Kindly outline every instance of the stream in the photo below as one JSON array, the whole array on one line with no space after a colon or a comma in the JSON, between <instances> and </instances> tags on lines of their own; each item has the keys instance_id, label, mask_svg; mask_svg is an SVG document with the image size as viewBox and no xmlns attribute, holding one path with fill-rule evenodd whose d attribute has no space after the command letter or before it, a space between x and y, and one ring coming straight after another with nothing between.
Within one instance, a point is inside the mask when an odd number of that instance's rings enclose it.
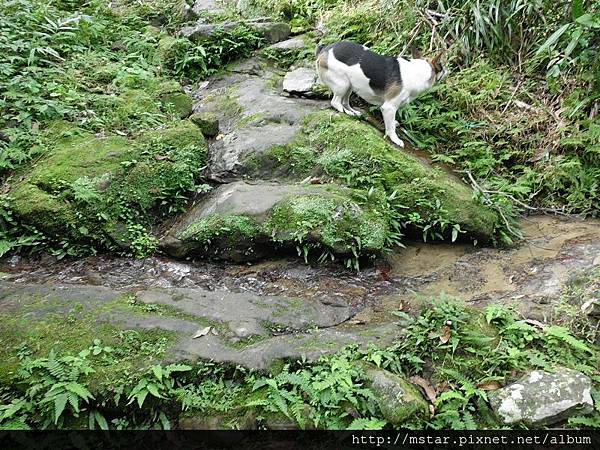
<instances>
[{"instance_id":1,"label":"stream","mask_svg":"<svg viewBox=\"0 0 600 450\"><path fill-rule=\"evenodd\" d=\"M462 244L435 244L414 242L377 260L373 265L358 272L347 270L338 262L316 265L305 264L300 258L290 257L243 264L175 260L164 257L154 257L140 260L103 256L58 261L50 256L27 258L16 256L0 261L0 296L5 310L26 303L23 299L31 295L53 296L59 299L59 311L69 312L70 302L80 301L92 311L104 302L129 292L145 304L161 304L180 310L192 318L206 319L223 325L218 332L197 340L192 337L199 325L188 318L159 316L155 317L99 317L125 328L165 329L181 333L181 341L169 352L173 359L190 359L205 358L263 369L279 358L302 357L313 359L347 345L388 344L402 334L394 311L414 313L442 293L461 298L473 306L484 307L492 303L512 304L526 319L550 320L567 286L600 266L600 221L544 216L522 218L521 225L526 239L520 244L510 249L485 248Z\"/></svg>"}]
</instances>

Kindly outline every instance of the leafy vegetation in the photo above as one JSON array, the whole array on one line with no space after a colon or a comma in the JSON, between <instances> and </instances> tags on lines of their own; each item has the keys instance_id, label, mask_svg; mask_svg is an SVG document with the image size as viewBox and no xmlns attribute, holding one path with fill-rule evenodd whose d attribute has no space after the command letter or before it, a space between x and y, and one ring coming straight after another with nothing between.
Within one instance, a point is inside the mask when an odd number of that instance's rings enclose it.
<instances>
[{"instance_id":1,"label":"leafy vegetation","mask_svg":"<svg viewBox=\"0 0 600 450\"><path fill-rule=\"evenodd\" d=\"M598 348L595 343L577 338L566 328L556 325L541 328L518 318L508 307L492 306L481 312L470 309L458 300L441 296L414 318L398 312L405 335L389 348L361 350L351 347L313 363L291 362L264 373L209 363L164 365L148 363L116 373L110 368L123 367L123 361L140 348L140 340L129 346L131 330L109 346L96 339L84 350L60 353L52 349L47 356L36 356L26 341L13 350L18 354L18 367L1 393L0 428L172 428L194 417L201 421L213 417L223 417L222 424L234 428L243 425L244 417L254 417L262 427L283 419L302 428L355 429L378 429L390 426L382 411L365 371L366 363L383 368L404 378L418 376L435 388L436 398L430 398L435 412L429 417L409 416L401 425L413 428L496 428L501 426L487 405L490 392L530 369L552 370L557 364L581 371L594 379L595 398L600 380L597 374ZM570 420L569 427L597 425L600 412L590 416Z\"/></svg>"},{"instance_id":2,"label":"leafy vegetation","mask_svg":"<svg viewBox=\"0 0 600 450\"><path fill-rule=\"evenodd\" d=\"M430 52L444 50L451 74L442 85L400 111L400 123L407 138L417 147L429 151L434 159L465 173L466 181L469 173L477 180L489 203L505 209L516 199L542 211L550 209L596 216L600 205L598 185L600 161L598 155L600 138L599 111L600 87L599 50L600 2L575 0L558 5L550 1L446 0L435 2L420 0L359 1L351 0L282 0L271 2L255 0L259 6L303 29L317 26L324 44L346 38L365 44L384 54L406 54L409 43Z\"/></svg>"},{"instance_id":3,"label":"leafy vegetation","mask_svg":"<svg viewBox=\"0 0 600 450\"><path fill-rule=\"evenodd\" d=\"M234 58L246 55L263 42L261 37L247 26L220 32L200 42L173 37L167 32L184 21L183 2L174 1L146 2L68 2L28 0L14 0L0 4L0 52L4 57L0 63L0 175L3 188L0 197L0 256L13 249L33 250L48 246L54 254L74 256L108 250L143 257L155 251L157 243L151 231L164 215L180 210L190 194L205 188L200 182L206 156L205 144L199 131L195 135L180 120L190 114L192 102L175 79L185 83L213 73ZM189 137L174 146L168 135L170 129ZM91 159L90 147L110 157ZM164 29L149 25L148 21L158 22ZM22 180L30 165L35 168Z\"/></svg>"}]
</instances>

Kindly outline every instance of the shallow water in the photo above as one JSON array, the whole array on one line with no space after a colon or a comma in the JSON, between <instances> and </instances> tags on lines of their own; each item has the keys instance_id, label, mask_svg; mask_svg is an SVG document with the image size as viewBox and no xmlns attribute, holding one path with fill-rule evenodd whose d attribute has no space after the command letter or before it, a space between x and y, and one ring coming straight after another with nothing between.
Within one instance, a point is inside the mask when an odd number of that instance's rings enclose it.
<instances>
[{"instance_id":1,"label":"shallow water","mask_svg":"<svg viewBox=\"0 0 600 450\"><path fill-rule=\"evenodd\" d=\"M289 257L250 264L232 264L202 261L178 261L162 257L154 257L140 260L102 256L59 261L47 256L31 259L16 257L0 261L0 271L4 280L19 283L52 283L98 285L133 290L150 287L198 287L210 290L219 289L260 294L316 299L326 304L351 306L366 313L396 309L410 309L413 304L420 304L422 299L446 293L476 304L486 304L492 301L508 301L520 298L522 303L560 295L561 290L569 280L600 264L600 222L595 220L584 221L546 216L536 216L522 219L521 225L525 236L524 242L514 248L502 249L476 247L466 244L435 244L414 242L390 254L358 273L345 269L335 262L317 266L307 265L298 258Z\"/></svg>"}]
</instances>

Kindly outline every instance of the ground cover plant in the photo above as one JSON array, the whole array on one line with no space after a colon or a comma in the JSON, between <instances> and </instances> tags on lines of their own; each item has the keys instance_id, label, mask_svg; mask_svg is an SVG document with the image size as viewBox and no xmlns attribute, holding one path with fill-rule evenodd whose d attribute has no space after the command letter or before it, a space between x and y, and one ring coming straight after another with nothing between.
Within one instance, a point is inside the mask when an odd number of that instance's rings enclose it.
<instances>
[{"instance_id":1,"label":"ground cover plant","mask_svg":"<svg viewBox=\"0 0 600 450\"><path fill-rule=\"evenodd\" d=\"M593 397L598 399L598 348L594 336L577 334L577 329L554 324L541 328L522 319L508 307L493 305L482 311L471 309L459 300L443 296L434 300L415 317L398 312L399 323L405 330L403 337L388 348L359 349L351 347L313 363L294 361L273 366L268 373L206 362L195 364L162 364L160 360L169 340L132 331L106 332L103 340L91 338L86 347L50 348L33 328L21 343L14 336L3 350L0 428L170 429L197 417L195 425L206 426L209 417L215 417L222 428L237 428L252 420L261 428L276 420L286 420L290 427L336 429L379 429L397 426L434 429L464 429L504 427L488 406L489 395L505 383L532 369L552 370L558 365L581 371L593 378ZM431 386L430 407L417 414L412 411L401 415L402 422L391 422L365 376L369 367L380 367L407 380L418 377L420 385ZM600 426L597 410L592 416L571 418L565 427ZM81 326L76 319L71 326Z\"/></svg>"}]
</instances>

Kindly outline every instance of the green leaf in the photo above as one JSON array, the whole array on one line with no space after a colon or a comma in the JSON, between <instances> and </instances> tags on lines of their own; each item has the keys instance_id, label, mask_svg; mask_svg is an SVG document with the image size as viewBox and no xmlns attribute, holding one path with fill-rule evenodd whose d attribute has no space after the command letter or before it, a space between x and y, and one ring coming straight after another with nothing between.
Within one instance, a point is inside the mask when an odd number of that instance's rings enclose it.
<instances>
[{"instance_id":1,"label":"green leaf","mask_svg":"<svg viewBox=\"0 0 600 450\"><path fill-rule=\"evenodd\" d=\"M108 424L106 420L102 414L99 411L95 410L93 414L93 416L95 420L98 424L102 430L107 430L109 429Z\"/></svg>"},{"instance_id":2,"label":"green leaf","mask_svg":"<svg viewBox=\"0 0 600 450\"><path fill-rule=\"evenodd\" d=\"M593 16L589 14L584 14L576 19L576 22L589 28L600 28L600 20L597 19Z\"/></svg>"},{"instance_id":3,"label":"green leaf","mask_svg":"<svg viewBox=\"0 0 600 450\"><path fill-rule=\"evenodd\" d=\"M162 366L158 365L156 365L152 367L152 370L154 374L159 381L162 381L162 376L163 372L162 370Z\"/></svg>"},{"instance_id":4,"label":"green leaf","mask_svg":"<svg viewBox=\"0 0 600 450\"><path fill-rule=\"evenodd\" d=\"M54 421L55 425L56 425L65 408L68 399L68 395L65 393L58 396L54 399L54 406L55 404L54 413L55 419Z\"/></svg>"},{"instance_id":5,"label":"green leaf","mask_svg":"<svg viewBox=\"0 0 600 450\"><path fill-rule=\"evenodd\" d=\"M538 49L535 54L535 56L538 56L546 51L557 42L564 33L570 28L571 24L569 23L562 26L551 35Z\"/></svg>"},{"instance_id":6,"label":"green leaf","mask_svg":"<svg viewBox=\"0 0 600 450\"><path fill-rule=\"evenodd\" d=\"M146 390L144 390L139 393L135 397L138 403L140 409L142 408L143 404L148 393L148 391Z\"/></svg>"},{"instance_id":7,"label":"green leaf","mask_svg":"<svg viewBox=\"0 0 600 450\"><path fill-rule=\"evenodd\" d=\"M93 396L85 387L78 383L74 382L69 383L64 386L68 390L76 394L83 399L87 401L87 400L91 398L91 399L95 398Z\"/></svg>"},{"instance_id":8,"label":"green leaf","mask_svg":"<svg viewBox=\"0 0 600 450\"><path fill-rule=\"evenodd\" d=\"M151 383L149 383L146 387L149 393L158 398L163 398L163 397L158 390L157 386L155 384Z\"/></svg>"}]
</instances>

